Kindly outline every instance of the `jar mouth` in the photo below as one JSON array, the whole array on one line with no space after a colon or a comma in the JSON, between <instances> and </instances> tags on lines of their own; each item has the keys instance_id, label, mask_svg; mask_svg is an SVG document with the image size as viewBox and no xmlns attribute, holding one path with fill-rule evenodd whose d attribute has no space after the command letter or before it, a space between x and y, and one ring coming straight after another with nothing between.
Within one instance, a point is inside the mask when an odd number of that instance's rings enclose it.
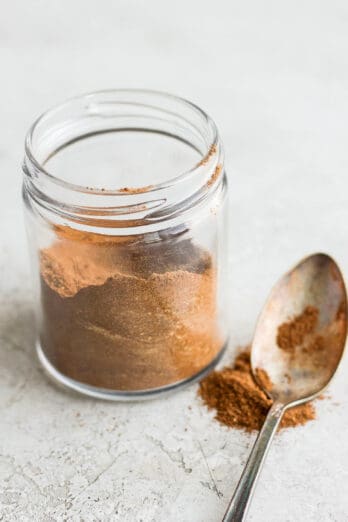
<instances>
[{"instance_id":1,"label":"jar mouth","mask_svg":"<svg viewBox=\"0 0 348 522\"><path fill-rule=\"evenodd\" d=\"M52 108L40 116L31 127L26 137L23 167L24 175L24 189L27 203L40 213L53 213L61 218L94 227L126 229L142 226L157 228L160 221L174 220L203 202L219 189L223 191L225 177L223 169L223 148L214 122L203 110L185 99L157 91L138 89L111 89L78 96ZM76 183L53 174L45 164L55 155L72 144L92 136L120 131L135 131L164 134L184 143L196 151L195 162L162 182L147 183L142 186L113 188L86 186L85 171L77 166L75 174L82 177L82 182ZM99 163L91 171L92 178L98 175Z\"/></svg>"},{"instance_id":2,"label":"jar mouth","mask_svg":"<svg viewBox=\"0 0 348 522\"><path fill-rule=\"evenodd\" d=\"M87 195L118 196L128 196L145 194L149 195L187 181L201 174L211 158L212 152L216 153L217 160L216 164L222 164L223 160L222 156L223 152L215 123L201 108L186 99L167 93L153 90L141 89L108 89L89 93L72 98L61 104L56 105L39 116L30 128L25 139L25 150L24 171L35 179L42 179L68 190ZM72 125L76 115L69 116L69 111L73 111L76 104L93 119L99 116L103 119L105 124L109 117L118 117L114 110L124 104L132 105L137 109L143 108L162 112L166 116L181 119L183 123L193 126L200 136L202 145L199 149L194 145L201 156L200 160L187 169L164 181L128 189L121 187L116 189L92 187L66 180L52 173L45 165L46 161L63 147L76 140L76 136L66 136L66 142L63 138L62 128L67 124ZM41 134L49 129L50 125L54 126L59 142L55 145L51 143L52 150L47 150L47 156L40 160L36 149L40 140L47 138ZM169 106L174 103L175 108L180 107L195 116L196 122L190 122L187 115L180 116L171 109L164 107L167 101ZM120 129L110 128L106 125L104 131L94 125L93 133L114 132ZM91 134L91 130L86 127L78 139L82 140ZM171 132L163 133L186 142L190 145L189 141ZM66 114L66 119L59 122L59 113ZM127 125L119 130L130 130ZM161 132L153 128L151 132ZM143 131L147 130L145 121ZM159 108L158 99L162 103ZM124 118L121 111L120 117Z\"/></svg>"}]
</instances>

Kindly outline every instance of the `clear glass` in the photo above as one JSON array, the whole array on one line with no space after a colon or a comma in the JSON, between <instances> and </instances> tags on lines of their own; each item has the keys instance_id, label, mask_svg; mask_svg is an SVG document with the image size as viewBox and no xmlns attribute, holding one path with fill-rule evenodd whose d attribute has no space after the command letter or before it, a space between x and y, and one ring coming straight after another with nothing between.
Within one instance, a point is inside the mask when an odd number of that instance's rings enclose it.
<instances>
[{"instance_id":1,"label":"clear glass","mask_svg":"<svg viewBox=\"0 0 348 522\"><path fill-rule=\"evenodd\" d=\"M51 376L66 386L95 397L119 400L151 397L199 379L217 363L227 343L227 330L224 315L226 308L226 197L227 187L222 147L215 124L202 110L185 100L163 93L138 90L112 90L85 95L71 100L45 113L34 123L26 138L23 191L25 214L35 280L37 327L37 349L40 361Z\"/></svg>"}]
</instances>

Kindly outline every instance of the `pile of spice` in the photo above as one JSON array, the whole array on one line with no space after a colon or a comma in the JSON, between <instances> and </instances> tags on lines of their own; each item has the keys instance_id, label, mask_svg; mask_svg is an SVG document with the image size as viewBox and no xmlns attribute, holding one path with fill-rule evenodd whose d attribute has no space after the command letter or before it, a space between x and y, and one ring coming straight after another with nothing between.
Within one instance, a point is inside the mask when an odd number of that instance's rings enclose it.
<instances>
[{"instance_id":1,"label":"pile of spice","mask_svg":"<svg viewBox=\"0 0 348 522\"><path fill-rule=\"evenodd\" d=\"M41 251L41 294L43 313L41 327L41 346L49 361L63 374L78 381L98 387L116 390L139 390L159 387L191 377L210 364L222 347L217 325L216 294L216 275L210 254L188 240L177 236L150 242L144 236L132 237L114 237L76 231L66 227L56 227L57 241L50 247Z\"/></svg>"},{"instance_id":2,"label":"pile of spice","mask_svg":"<svg viewBox=\"0 0 348 522\"><path fill-rule=\"evenodd\" d=\"M253 430L260 430L272 402L254 380L252 374L250 360L250 352L246 349L238 355L233 366L224 368L219 371L214 371L200 382L199 394L208 408L216 410L216 419L223 424L235 428L243 429L249 432ZM281 428L293 427L304 424L315 418L315 411L312 403L307 403L288 410L281 421Z\"/></svg>"}]
</instances>

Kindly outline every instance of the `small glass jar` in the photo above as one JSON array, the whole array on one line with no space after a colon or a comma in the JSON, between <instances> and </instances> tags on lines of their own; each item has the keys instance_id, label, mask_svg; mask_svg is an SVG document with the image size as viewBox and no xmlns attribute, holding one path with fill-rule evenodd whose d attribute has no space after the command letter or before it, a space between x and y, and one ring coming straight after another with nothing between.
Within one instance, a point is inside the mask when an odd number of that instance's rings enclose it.
<instances>
[{"instance_id":1,"label":"small glass jar","mask_svg":"<svg viewBox=\"0 0 348 522\"><path fill-rule=\"evenodd\" d=\"M198 107L180 98L159 92L140 90L111 90L80 96L50 110L36 121L28 133L25 150L23 192L26 222L36 283L37 347L39 359L50 375L64 385L91 396L116 400L152 397L198 379L213 368L221 356L227 341L226 311L226 180L221 142L214 122Z\"/></svg>"}]
</instances>

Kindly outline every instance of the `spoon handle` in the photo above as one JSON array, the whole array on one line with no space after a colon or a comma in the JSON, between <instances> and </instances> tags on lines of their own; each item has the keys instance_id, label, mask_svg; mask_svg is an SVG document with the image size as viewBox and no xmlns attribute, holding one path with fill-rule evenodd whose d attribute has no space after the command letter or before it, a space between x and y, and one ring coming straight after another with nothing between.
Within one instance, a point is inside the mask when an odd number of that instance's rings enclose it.
<instances>
[{"instance_id":1,"label":"spoon handle","mask_svg":"<svg viewBox=\"0 0 348 522\"><path fill-rule=\"evenodd\" d=\"M280 403L274 403L269 411L262 428L256 440L248 460L238 484L224 517L222 522L242 522L245 518L250 501L263 463L278 425L284 412L284 405Z\"/></svg>"}]
</instances>

